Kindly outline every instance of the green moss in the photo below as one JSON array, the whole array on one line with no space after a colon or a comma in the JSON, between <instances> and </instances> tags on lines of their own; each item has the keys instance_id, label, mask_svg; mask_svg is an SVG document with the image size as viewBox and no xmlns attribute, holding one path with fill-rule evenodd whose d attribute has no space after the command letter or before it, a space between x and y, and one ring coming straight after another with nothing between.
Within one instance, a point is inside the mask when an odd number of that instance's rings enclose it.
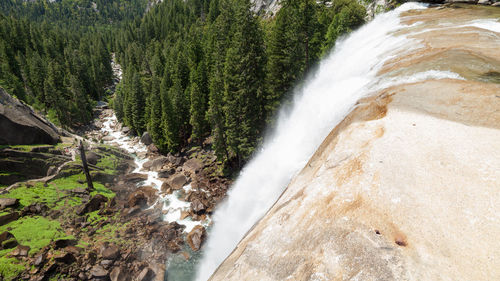
<instances>
[{"instance_id":1,"label":"green moss","mask_svg":"<svg viewBox=\"0 0 500 281\"><path fill-rule=\"evenodd\" d=\"M74 238L65 234L58 221L50 220L43 217L36 216L34 217L25 217L7 224L0 227L0 232L7 231L7 230L14 235L19 244L29 246L31 255L35 254L42 248L47 245L52 241L64 238Z\"/></svg>"},{"instance_id":2,"label":"green moss","mask_svg":"<svg viewBox=\"0 0 500 281\"><path fill-rule=\"evenodd\" d=\"M18 261L17 259L13 258L7 258L3 256L1 257L0 258L0 276L3 277L3 280L12 280L19 274L25 270L25 264Z\"/></svg>"},{"instance_id":3,"label":"green moss","mask_svg":"<svg viewBox=\"0 0 500 281\"><path fill-rule=\"evenodd\" d=\"M116 222L114 223L106 224L97 230L96 233L100 235L99 240L100 241L108 242L120 245L124 245L128 242L127 241L122 239L116 238L117 237L117 233L123 232L125 230L129 223L120 223Z\"/></svg>"},{"instance_id":4,"label":"green moss","mask_svg":"<svg viewBox=\"0 0 500 281\"><path fill-rule=\"evenodd\" d=\"M6 148L17 150L23 151L30 152L33 147L41 146L39 145L0 145L0 150Z\"/></svg>"},{"instance_id":5,"label":"green moss","mask_svg":"<svg viewBox=\"0 0 500 281\"><path fill-rule=\"evenodd\" d=\"M100 194L108 198L112 198L115 197L116 194L114 192L107 188L103 185L99 183L94 182L93 184L94 186L94 191L91 192L91 195L94 196L97 194Z\"/></svg>"},{"instance_id":6,"label":"green moss","mask_svg":"<svg viewBox=\"0 0 500 281\"><path fill-rule=\"evenodd\" d=\"M30 187L23 185L17 188L10 190L8 193L0 195L0 197L16 198L19 199L20 205L19 209L31 204L39 202L46 204L50 208L56 207L57 210L63 206L76 206L81 204L81 198L74 196L70 196L69 190L79 187L84 187L85 184L78 183L80 182L85 182L85 177L81 172L80 174L72 175L67 177L56 179L47 183L45 187L42 182L37 182L34 186ZM95 190L90 194L93 196L97 194L101 194L108 198L113 198L115 193L98 182L93 182Z\"/></svg>"},{"instance_id":7,"label":"green moss","mask_svg":"<svg viewBox=\"0 0 500 281\"><path fill-rule=\"evenodd\" d=\"M119 160L115 155L111 154L106 154L102 155L101 153L101 157L99 160L97 164L98 167L103 168L105 173L112 174L116 173L116 168L119 164Z\"/></svg>"},{"instance_id":8,"label":"green moss","mask_svg":"<svg viewBox=\"0 0 500 281\"><path fill-rule=\"evenodd\" d=\"M18 172L4 171L0 171L0 177L3 176L18 175L22 175Z\"/></svg>"},{"instance_id":9,"label":"green moss","mask_svg":"<svg viewBox=\"0 0 500 281\"><path fill-rule=\"evenodd\" d=\"M102 220L105 220L105 217L99 215L98 212L99 212L98 210L93 212L88 213L87 222L90 222L91 224L95 224Z\"/></svg>"}]
</instances>

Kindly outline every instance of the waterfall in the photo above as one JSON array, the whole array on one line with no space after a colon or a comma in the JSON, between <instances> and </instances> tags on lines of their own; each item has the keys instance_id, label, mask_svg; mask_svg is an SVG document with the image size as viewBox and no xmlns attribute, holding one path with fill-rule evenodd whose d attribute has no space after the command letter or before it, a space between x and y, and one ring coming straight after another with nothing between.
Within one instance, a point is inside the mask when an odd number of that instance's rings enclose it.
<instances>
[{"instance_id":1,"label":"waterfall","mask_svg":"<svg viewBox=\"0 0 500 281\"><path fill-rule=\"evenodd\" d=\"M377 89L380 85L387 86L387 82L377 77L377 73L386 61L398 54L410 52L413 48L418 48L418 42L394 33L406 27L400 23L399 14L403 11L426 8L423 4L407 3L395 10L378 16L371 22L354 32L348 37L337 42L335 50L321 62L314 74L305 82L303 87L296 90L292 108L280 113L275 131L268 136L259 151L243 170L228 194L227 200L220 205L213 217L214 225L204 249L205 253L198 267L197 280L206 281L220 264L231 252L249 229L265 214L278 198L292 178L302 169L314 152L332 129L350 112L357 101L365 95ZM447 73L426 73L422 79L437 75L441 78L447 76ZM391 81L392 85L398 81Z\"/></svg>"}]
</instances>

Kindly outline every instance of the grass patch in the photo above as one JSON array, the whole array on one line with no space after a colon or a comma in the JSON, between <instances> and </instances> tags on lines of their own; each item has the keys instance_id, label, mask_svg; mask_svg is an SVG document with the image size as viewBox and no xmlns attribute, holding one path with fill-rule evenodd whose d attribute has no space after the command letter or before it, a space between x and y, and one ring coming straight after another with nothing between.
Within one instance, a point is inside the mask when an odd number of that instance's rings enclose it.
<instances>
[{"instance_id":1,"label":"grass patch","mask_svg":"<svg viewBox=\"0 0 500 281\"><path fill-rule=\"evenodd\" d=\"M50 220L43 217L36 216L34 217L24 217L18 220L2 226L0 228L0 232L8 231L14 235L19 244L28 246L31 248L29 253L32 255L37 253L42 248L47 245L52 241L64 238L74 238L65 234L58 221Z\"/></svg>"}]
</instances>

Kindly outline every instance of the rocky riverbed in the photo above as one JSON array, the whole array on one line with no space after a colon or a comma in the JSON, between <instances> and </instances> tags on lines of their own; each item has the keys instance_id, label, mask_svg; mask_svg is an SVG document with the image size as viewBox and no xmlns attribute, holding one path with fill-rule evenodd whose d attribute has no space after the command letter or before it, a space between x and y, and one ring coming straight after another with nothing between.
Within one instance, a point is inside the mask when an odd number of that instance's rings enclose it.
<instances>
[{"instance_id":1,"label":"rocky riverbed","mask_svg":"<svg viewBox=\"0 0 500 281\"><path fill-rule=\"evenodd\" d=\"M96 111L98 117L86 133L87 138L121 149L133 156L133 167L126 173L115 180L118 191L116 199L124 205L121 213L131 217L137 231L136 239L144 241L146 247L139 247L142 256L147 257L143 260L154 261L155 274L159 276L158 280L163 280L163 276L159 271L163 271L157 264L164 264L171 256L175 261L176 266L183 267L181 260L189 263L192 255L199 256L198 252L207 235L206 229L211 225L210 215L214 211L215 205L223 199L230 183L222 174L222 167L217 162L213 152L199 147L194 147L177 155L161 155L146 133L141 138L131 135L131 130L121 125L116 118L113 111L104 104ZM165 235L157 235L157 241L148 238L164 232L163 228L169 229ZM177 253L182 259L176 258L169 255ZM160 225L159 230L149 225ZM142 233L143 228L147 230Z\"/></svg>"}]
</instances>

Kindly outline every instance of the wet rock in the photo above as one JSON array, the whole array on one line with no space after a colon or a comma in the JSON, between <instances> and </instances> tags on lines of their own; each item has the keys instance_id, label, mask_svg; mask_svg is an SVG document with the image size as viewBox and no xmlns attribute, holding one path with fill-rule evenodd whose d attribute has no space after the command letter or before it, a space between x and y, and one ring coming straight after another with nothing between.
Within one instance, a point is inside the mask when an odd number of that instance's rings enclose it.
<instances>
[{"instance_id":1,"label":"wet rock","mask_svg":"<svg viewBox=\"0 0 500 281\"><path fill-rule=\"evenodd\" d=\"M19 199L13 198L0 198L0 210L4 209L8 207L9 207L13 208L17 206L19 202Z\"/></svg>"},{"instance_id":2,"label":"wet rock","mask_svg":"<svg viewBox=\"0 0 500 281\"><path fill-rule=\"evenodd\" d=\"M91 276L95 278L102 278L107 276L109 272L100 265L95 265L95 267L94 265L90 271Z\"/></svg>"},{"instance_id":3,"label":"wet rock","mask_svg":"<svg viewBox=\"0 0 500 281\"><path fill-rule=\"evenodd\" d=\"M161 187L161 191L164 193L167 193L168 194L172 192L172 189L169 183L168 182L164 182Z\"/></svg>"},{"instance_id":4,"label":"wet rock","mask_svg":"<svg viewBox=\"0 0 500 281\"><path fill-rule=\"evenodd\" d=\"M28 255L30 248L29 246L18 245L16 249L14 249L11 253L12 256L17 257L24 257L28 256Z\"/></svg>"},{"instance_id":5,"label":"wet rock","mask_svg":"<svg viewBox=\"0 0 500 281\"><path fill-rule=\"evenodd\" d=\"M169 161L168 157L162 156L161 156L154 159L150 160L143 164L143 168L152 171L157 171L161 170L164 165L168 163L169 163Z\"/></svg>"},{"instance_id":6,"label":"wet rock","mask_svg":"<svg viewBox=\"0 0 500 281\"><path fill-rule=\"evenodd\" d=\"M108 260L114 260L118 258L120 254L120 249L115 245L110 245L103 250L101 254L103 259Z\"/></svg>"},{"instance_id":7,"label":"wet rock","mask_svg":"<svg viewBox=\"0 0 500 281\"><path fill-rule=\"evenodd\" d=\"M152 144L153 142L153 141L149 133L148 132L144 132L141 138L141 142L147 146L148 145Z\"/></svg>"},{"instance_id":8,"label":"wet rock","mask_svg":"<svg viewBox=\"0 0 500 281\"><path fill-rule=\"evenodd\" d=\"M200 249L203 242L206 237L206 231L204 227L199 225L198 225L193 228L193 230L187 235L186 239L188 244L191 248L193 251L197 251Z\"/></svg>"},{"instance_id":9,"label":"wet rock","mask_svg":"<svg viewBox=\"0 0 500 281\"><path fill-rule=\"evenodd\" d=\"M112 141L116 139L112 136L106 136L101 139L104 141L109 141L107 142Z\"/></svg>"},{"instance_id":10,"label":"wet rock","mask_svg":"<svg viewBox=\"0 0 500 281\"><path fill-rule=\"evenodd\" d=\"M131 207L145 207L147 204L147 198L144 192L140 190L138 190L130 194L130 195L128 199L128 206Z\"/></svg>"},{"instance_id":11,"label":"wet rock","mask_svg":"<svg viewBox=\"0 0 500 281\"><path fill-rule=\"evenodd\" d=\"M183 255L186 261L190 259L190 257L189 253L185 252L180 253Z\"/></svg>"},{"instance_id":12,"label":"wet rock","mask_svg":"<svg viewBox=\"0 0 500 281\"><path fill-rule=\"evenodd\" d=\"M144 174L134 173L130 173L123 177L123 180L130 183L134 183L135 184L140 182L143 181L147 180L147 178L148 176Z\"/></svg>"},{"instance_id":13,"label":"wet rock","mask_svg":"<svg viewBox=\"0 0 500 281\"><path fill-rule=\"evenodd\" d=\"M175 169L174 169L170 167L171 168L164 168L158 171L158 177L161 178L167 178L174 174L175 173Z\"/></svg>"},{"instance_id":14,"label":"wet rock","mask_svg":"<svg viewBox=\"0 0 500 281\"><path fill-rule=\"evenodd\" d=\"M78 215L82 215L91 212L101 209L102 207L108 200L106 197L100 194L98 194L93 197L86 203L81 206L79 211L77 213Z\"/></svg>"},{"instance_id":15,"label":"wet rock","mask_svg":"<svg viewBox=\"0 0 500 281\"><path fill-rule=\"evenodd\" d=\"M138 213L139 211L140 213L141 208L138 206L134 206L136 207L132 207L130 208L124 209L123 214L126 216L132 216Z\"/></svg>"},{"instance_id":16,"label":"wet rock","mask_svg":"<svg viewBox=\"0 0 500 281\"><path fill-rule=\"evenodd\" d=\"M126 127L122 127L121 131L123 134L127 134L131 133L131 129L130 128L125 126Z\"/></svg>"},{"instance_id":17,"label":"wet rock","mask_svg":"<svg viewBox=\"0 0 500 281\"><path fill-rule=\"evenodd\" d=\"M126 281L130 280L130 278L128 272L123 268L118 266L113 268L109 276L111 280L112 281Z\"/></svg>"},{"instance_id":18,"label":"wet rock","mask_svg":"<svg viewBox=\"0 0 500 281\"><path fill-rule=\"evenodd\" d=\"M198 199L194 199L191 203L191 209L196 213L200 213L204 212L206 208L204 204Z\"/></svg>"},{"instance_id":19,"label":"wet rock","mask_svg":"<svg viewBox=\"0 0 500 281\"><path fill-rule=\"evenodd\" d=\"M140 272L136 279L138 281L152 281L155 276L155 274L153 270L148 267L146 267Z\"/></svg>"},{"instance_id":20,"label":"wet rock","mask_svg":"<svg viewBox=\"0 0 500 281\"><path fill-rule=\"evenodd\" d=\"M169 183L172 188L172 189L176 190L180 189L188 182L188 178L182 174L177 174L170 179Z\"/></svg>"},{"instance_id":21,"label":"wet rock","mask_svg":"<svg viewBox=\"0 0 500 281\"><path fill-rule=\"evenodd\" d=\"M99 159L100 158L98 154L92 151L88 151L87 153L86 151L86 158L87 162L93 165L96 165Z\"/></svg>"},{"instance_id":22,"label":"wet rock","mask_svg":"<svg viewBox=\"0 0 500 281\"><path fill-rule=\"evenodd\" d=\"M0 216L0 225L3 225L18 219L19 217L19 213L17 212L14 212Z\"/></svg>"}]
</instances>

